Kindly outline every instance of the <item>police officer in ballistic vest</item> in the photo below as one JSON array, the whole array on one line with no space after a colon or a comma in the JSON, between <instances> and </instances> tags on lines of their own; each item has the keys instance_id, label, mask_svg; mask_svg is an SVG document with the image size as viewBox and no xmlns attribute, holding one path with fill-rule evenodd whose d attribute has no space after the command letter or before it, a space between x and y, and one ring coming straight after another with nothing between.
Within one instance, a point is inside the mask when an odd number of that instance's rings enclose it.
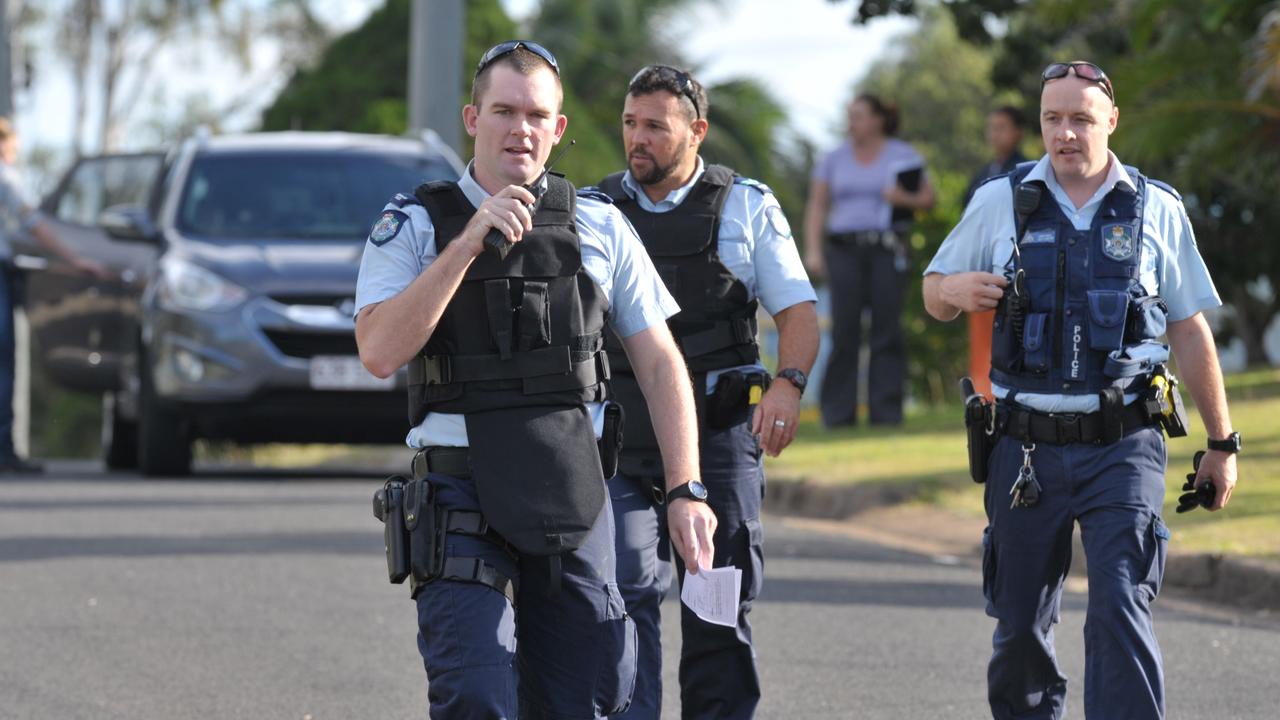
<instances>
[{"instance_id":1,"label":"police officer in ballistic vest","mask_svg":"<svg viewBox=\"0 0 1280 720\"><path fill-rule=\"evenodd\" d=\"M375 499L375 512L386 522L390 579L412 581L432 717L596 718L626 709L635 683L635 630L614 583L613 525L605 484L617 448L618 416L610 404L604 330L611 320L662 423L659 435L665 459L687 480L698 480L694 409L690 392L679 383L684 366L664 321L677 310L630 226L603 195L578 192L562 177L544 172L548 154L566 129L558 65L547 49L528 41L508 41L488 50L477 67L471 104L463 110L464 125L475 140L475 157L459 182L429 183L390 201L371 231L360 268L356 333L362 360L373 374L386 378L408 364L410 446L417 448L412 478L392 478ZM678 551L692 564L710 564L715 518L706 505L684 500L669 508Z\"/></svg>"},{"instance_id":2,"label":"police officer in ballistic vest","mask_svg":"<svg viewBox=\"0 0 1280 720\"><path fill-rule=\"evenodd\" d=\"M989 524L984 537L983 583L988 612L997 622L988 674L990 707L995 718L1062 718L1067 682L1054 653L1052 632L1069 563L1074 524L1078 523L1088 562L1089 600L1086 622L1085 717L1142 720L1164 717L1164 676L1150 606L1160 589L1169 533L1161 516L1165 482L1165 432L1185 435L1174 379L1166 366L1170 345L1208 433L1208 448L1197 468L1198 495L1211 511L1226 506L1235 483L1239 435L1232 430L1213 338L1201 311L1221 304L1197 248L1183 204L1173 189L1122 164L1107 146L1119 116L1110 79L1092 62L1054 63L1042 72L1041 127L1047 155L983 184L925 272L924 294L927 311L940 320L995 308L991 379L997 402L986 417L990 430L969 433L975 480L984 481Z\"/></svg>"},{"instance_id":3,"label":"police officer in ballistic vest","mask_svg":"<svg viewBox=\"0 0 1280 720\"><path fill-rule=\"evenodd\" d=\"M629 169L606 177L599 186L633 224L682 311L668 321L687 363L698 408L702 483L688 482L662 460L637 376L615 341L609 347L615 397L627 409L627 420L619 473L608 483L617 522L618 581L639 632L639 670L633 706L621 717L658 719L661 708L660 604L672 580L663 505L681 496L709 503L717 515L715 566L733 565L743 571L737 628L708 624L682 605L681 698L685 718L750 718L761 695L747 615L761 587L763 555L760 510L763 491L762 451L776 456L793 440L800 398L819 345L814 292L806 276L785 218L770 189L721 165L706 165L697 153L708 130L706 90L684 70L656 64L640 70L630 82L623 112L623 138ZM760 360L755 315L762 303L778 327L778 376L772 383Z\"/></svg>"}]
</instances>

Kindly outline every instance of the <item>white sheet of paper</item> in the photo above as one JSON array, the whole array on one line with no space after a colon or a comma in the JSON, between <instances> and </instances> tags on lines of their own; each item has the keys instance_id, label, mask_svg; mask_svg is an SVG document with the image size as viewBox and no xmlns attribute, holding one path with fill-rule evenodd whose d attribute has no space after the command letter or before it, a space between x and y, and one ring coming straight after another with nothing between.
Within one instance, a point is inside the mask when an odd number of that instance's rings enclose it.
<instances>
[{"instance_id":1,"label":"white sheet of paper","mask_svg":"<svg viewBox=\"0 0 1280 720\"><path fill-rule=\"evenodd\" d=\"M742 570L732 566L711 569L701 568L696 576L686 570L681 599L698 617L707 622L730 627L736 627L742 578Z\"/></svg>"}]
</instances>

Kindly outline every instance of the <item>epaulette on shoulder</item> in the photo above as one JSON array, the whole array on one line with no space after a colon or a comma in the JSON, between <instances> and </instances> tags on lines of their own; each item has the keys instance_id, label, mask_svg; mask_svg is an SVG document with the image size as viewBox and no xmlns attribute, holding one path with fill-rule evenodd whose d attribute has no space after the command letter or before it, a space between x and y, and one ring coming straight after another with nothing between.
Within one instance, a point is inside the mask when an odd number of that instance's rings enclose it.
<instances>
[{"instance_id":1,"label":"epaulette on shoulder","mask_svg":"<svg viewBox=\"0 0 1280 720\"><path fill-rule=\"evenodd\" d=\"M577 196L581 198L593 200L601 202L605 204L613 204L612 198L596 186L577 188Z\"/></svg>"},{"instance_id":2,"label":"epaulette on shoulder","mask_svg":"<svg viewBox=\"0 0 1280 720\"><path fill-rule=\"evenodd\" d=\"M735 176L734 182L738 185L743 185L754 189L763 194L773 194L772 189L767 185L757 180L742 176Z\"/></svg>"},{"instance_id":3,"label":"epaulette on shoulder","mask_svg":"<svg viewBox=\"0 0 1280 720\"><path fill-rule=\"evenodd\" d=\"M1167 192L1180 202L1182 201L1182 197L1178 191L1170 185L1162 181L1151 178L1147 178L1148 183Z\"/></svg>"},{"instance_id":4,"label":"epaulette on shoulder","mask_svg":"<svg viewBox=\"0 0 1280 720\"><path fill-rule=\"evenodd\" d=\"M398 207L404 208L407 205L419 205L422 203L413 195L398 193L389 201Z\"/></svg>"}]
</instances>

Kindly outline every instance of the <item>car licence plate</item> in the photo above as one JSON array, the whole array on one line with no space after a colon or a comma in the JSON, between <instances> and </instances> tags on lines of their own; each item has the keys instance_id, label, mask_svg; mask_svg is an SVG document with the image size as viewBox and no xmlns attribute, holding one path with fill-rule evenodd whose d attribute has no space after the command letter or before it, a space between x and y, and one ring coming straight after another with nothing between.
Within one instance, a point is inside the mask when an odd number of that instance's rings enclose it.
<instances>
[{"instance_id":1,"label":"car licence plate","mask_svg":"<svg viewBox=\"0 0 1280 720\"><path fill-rule=\"evenodd\" d=\"M310 385L313 390L374 390L393 389L395 385L395 377L380 379L373 375L363 366L358 357L350 356L314 356L310 363Z\"/></svg>"}]
</instances>

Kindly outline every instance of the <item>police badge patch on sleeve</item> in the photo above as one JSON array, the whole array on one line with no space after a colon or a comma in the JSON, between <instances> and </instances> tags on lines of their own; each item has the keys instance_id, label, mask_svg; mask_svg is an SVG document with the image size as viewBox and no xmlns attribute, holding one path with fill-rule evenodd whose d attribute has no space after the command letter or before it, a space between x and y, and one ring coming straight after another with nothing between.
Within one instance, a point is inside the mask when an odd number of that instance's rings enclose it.
<instances>
[{"instance_id":1,"label":"police badge patch on sleeve","mask_svg":"<svg viewBox=\"0 0 1280 720\"><path fill-rule=\"evenodd\" d=\"M1134 255L1134 238L1131 226L1127 224L1112 224L1101 227L1103 253L1115 261L1126 261Z\"/></svg>"},{"instance_id":2,"label":"police badge patch on sleeve","mask_svg":"<svg viewBox=\"0 0 1280 720\"><path fill-rule=\"evenodd\" d=\"M780 206L774 205L770 205L766 210L766 215L770 225L775 232L782 238L791 238L791 228Z\"/></svg>"},{"instance_id":3,"label":"police badge patch on sleeve","mask_svg":"<svg viewBox=\"0 0 1280 720\"><path fill-rule=\"evenodd\" d=\"M395 210L386 210L374 225L370 232L369 239L375 246L382 246L395 237L407 218L405 213Z\"/></svg>"}]
</instances>

